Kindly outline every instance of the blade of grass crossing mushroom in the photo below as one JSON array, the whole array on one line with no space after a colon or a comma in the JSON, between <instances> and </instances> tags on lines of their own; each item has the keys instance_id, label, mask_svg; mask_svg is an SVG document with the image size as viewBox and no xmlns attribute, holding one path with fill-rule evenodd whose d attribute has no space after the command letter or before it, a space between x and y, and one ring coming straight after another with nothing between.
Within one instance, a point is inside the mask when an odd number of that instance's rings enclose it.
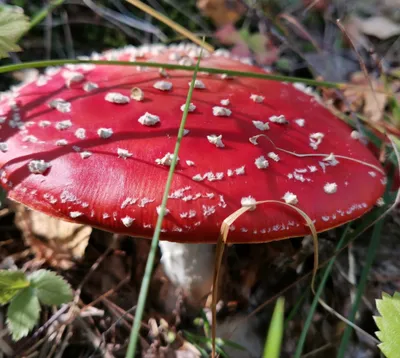
<instances>
[{"instance_id":1,"label":"blade of grass crossing mushroom","mask_svg":"<svg viewBox=\"0 0 400 358\"><path fill-rule=\"evenodd\" d=\"M0 73L4 73L22 70L32 68L40 68L52 66L61 66L67 64L84 64L107 65L133 66L144 67L159 68L161 67L167 70L181 70L194 71L195 66L189 66L158 62L127 61L107 60L60 59L54 59L50 60L46 60L26 62L15 64L0 66ZM346 83L325 81L289 76L264 73L266 74L243 71L239 71L208 67L199 67L198 71L206 72L213 74L224 74L231 76L254 78L272 80L281 82L296 83L300 82L306 85L320 87L340 89L346 89L350 88L366 90L365 86L348 84ZM375 93L386 93L385 91L376 89Z\"/></svg>"},{"instance_id":2,"label":"blade of grass crossing mushroom","mask_svg":"<svg viewBox=\"0 0 400 358\"><path fill-rule=\"evenodd\" d=\"M198 37L194 34L172 20L160 13L155 10L151 7L138 0L125 0L129 3L140 9L155 18L162 22L194 43L202 47L208 51L213 53L214 48L210 45L203 41Z\"/></svg>"},{"instance_id":3,"label":"blade of grass crossing mushroom","mask_svg":"<svg viewBox=\"0 0 400 358\"><path fill-rule=\"evenodd\" d=\"M336 259L335 255L329 262L325 269L324 269L322 278L320 283L316 291L305 322L297 345L295 353L294 358L300 358L302 355L304 345L307 335L309 329L316 309L321 295L331 271L334 263ZM350 224L348 224L345 229L339 242L336 247L336 250L340 250L344 246L346 242L346 238L350 228Z\"/></svg>"},{"instance_id":4,"label":"blade of grass crossing mushroom","mask_svg":"<svg viewBox=\"0 0 400 358\"><path fill-rule=\"evenodd\" d=\"M216 324L216 309L218 294L218 289L219 275L224 249L227 242L230 226L243 214L252 208L249 206L243 206L243 207L234 212L225 219L221 225L220 234L217 244L215 264L213 280L212 297L212 302L211 306L212 312L212 357L215 357ZM311 285L312 292L315 292L314 285L315 287L315 279L318 268L318 236L314 224L308 215L300 209L294 206L281 201L273 200L266 200L262 201L258 201L251 205L272 204L284 205L292 209L302 216L308 226L309 226L313 240L314 248L314 264Z\"/></svg>"},{"instance_id":5,"label":"blade of grass crossing mushroom","mask_svg":"<svg viewBox=\"0 0 400 358\"><path fill-rule=\"evenodd\" d=\"M181 70L194 71L196 66L188 66L157 62L127 61L105 60L96 60L68 59L56 60L47 60L27 62L0 66L0 73L6 73L31 68L41 68L51 66L61 66L67 64L84 64L107 65L133 66L159 68L161 67L167 70ZM301 82L306 85L340 89L340 88L349 87L356 88L361 86L352 86L342 83L325 81L321 81L303 78L289 76L258 73L242 71L238 71L209 67L203 67L199 66L198 71L208 72L212 74L225 74L229 76L246 77L251 78L266 79L292 83Z\"/></svg>"},{"instance_id":6,"label":"blade of grass crossing mushroom","mask_svg":"<svg viewBox=\"0 0 400 358\"><path fill-rule=\"evenodd\" d=\"M199 66L202 55L202 50L195 67L187 97L181 122L179 129L169 173L165 187L163 196L161 206L151 244L151 248L148 257L138 299L134 323L131 332L128 348L126 354L126 358L131 358L135 357L138 338L140 333L141 321L143 314L153 269L161 231L163 219L165 214L168 197L176 165L181 142L183 137L187 116L189 112L189 109Z\"/></svg>"}]
</instances>

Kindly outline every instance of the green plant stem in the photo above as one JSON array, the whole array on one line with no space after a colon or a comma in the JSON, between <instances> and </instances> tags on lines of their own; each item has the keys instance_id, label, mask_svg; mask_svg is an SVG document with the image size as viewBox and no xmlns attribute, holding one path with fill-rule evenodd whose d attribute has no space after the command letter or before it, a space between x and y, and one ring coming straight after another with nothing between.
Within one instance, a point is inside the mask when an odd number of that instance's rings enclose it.
<instances>
[{"instance_id":1,"label":"green plant stem","mask_svg":"<svg viewBox=\"0 0 400 358\"><path fill-rule=\"evenodd\" d=\"M83 60L62 59L58 60L49 60L26 62L2 66L0 68L0 73L18 71L29 68L41 68L51 66L59 66L67 64L81 64L88 63L98 65L110 65L133 66L137 66L168 69L173 70L179 70L194 71L196 67L194 66L187 66L163 63L145 62L116 61L98 60ZM336 88L338 89L345 84L325 81L320 81L309 79L271 74L228 70L217 68L203 67L199 67L198 70L214 74L226 74L230 76L254 78L271 80L294 83L299 82L312 86L319 86L329 88Z\"/></svg>"},{"instance_id":2,"label":"green plant stem","mask_svg":"<svg viewBox=\"0 0 400 358\"><path fill-rule=\"evenodd\" d=\"M299 358L301 357L307 335L309 329L312 322L313 317L321 295L328 279L336 259L335 255L329 262L325 269L320 283L314 297L313 301L311 305L298 342L295 353L294 358ZM345 245L348 232L350 228L350 223L346 227L344 232L341 237L339 242L336 247L335 251L340 250Z\"/></svg>"},{"instance_id":3,"label":"green plant stem","mask_svg":"<svg viewBox=\"0 0 400 358\"><path fill-rule=\"evenodd\" d=\"M383 226L384 220L381 220L374 226L372 234L371 242L368 249L366 261L362 273L361 278L357 287L357 290L353 305L349 317L348 316L349 321L354 322L355 318L357 312L363 296L367 282L369 273L375 257L376 255L380 240L380 234ZM337 357L342 358L345 356L347 346L349 342L351 333L353 327L347 326L343 335L339 349Z\"/></svg>"},{"instance_id":4,"label":"green plant stem","mask_svg":"<svg viewBox=\"0 0 400 358\"><path fill-rule=\"evenodd\" d=\"M133 358L135 357L138 338L140 333L141 322L144 311L152 273L153 271L161 230L169 193L172 182L180 147L184 132L187 117L196 79L201 57L201 53L197 63L197 64L194 68L194 72L188 93L184 110L175 146L173 158L170 167L161 205L161 209L157 221L151 244L151 248L148 257L138 299L137 307L134 321L130 336L130 340L126 354L126 358Z\"/></svg>"},{"instance_id":5,"label":"green plant stem","mask_svg":"<svg viewBox=\"0 0 400 358\"><path fill-rule=\"evenodd\" d=\"M50 3L50 4L41 10L36 13L35 16L31 19L29 27L27 31L27 32L36 26L42 21L43 21L46 16L50 13L57 7L61 5L65 0L55 0L51 2Z\"/></svg>"}]
</instances>

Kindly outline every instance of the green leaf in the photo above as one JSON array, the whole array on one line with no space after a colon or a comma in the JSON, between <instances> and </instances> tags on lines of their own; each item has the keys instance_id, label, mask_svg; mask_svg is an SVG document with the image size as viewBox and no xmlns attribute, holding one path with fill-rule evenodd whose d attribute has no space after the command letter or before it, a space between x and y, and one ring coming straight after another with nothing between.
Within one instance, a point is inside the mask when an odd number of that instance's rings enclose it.
<instances>
[{"instance_id":1,"label":"green leaf","mask_svg":"<svg viewBox=\"0 0 400 358\"><path fill-rule=\"evenodd\" d=\"M247 43L251 35L247 27L245 28L241 28L239 31L240 36L243 41Z\"/></svg>"},{"instance_id":2,"label":"green leaf","mask_svg":"<svg viewBox=\"0 0 400 358\"><path fill-rule=\"evenodd\" d=\"M257 34L252 34L248 39L248 45L253 52L257 54L267 53L266 44L267 44L267 40L266 36L259 33L255 33Z\"/></svg>"},{"instance_id":3,"label":"green leaf","mask_svg":"<svg viewBox=\"0 0 400 358\"><path fill-rule=\"evenodd\" d=\"M263 358L279 358L280 354L281 347L283 334L284 320L284 298L279 298L275 306L270 325L266 342L264 349Z\"/></svg>"},{"instance_id":4,"label":"green leaf","mask_svg":"<svg viewBox=\"0 0 400 358\"><path fill-rule=\"evenodd\" d=\"M7 311L7 324L13 340L16 341L28 335L28 334L37 323L40 315L40 306L39 301L32 287L27 287L19 292L12 300Z\"/></svg>"},{"instance_id":5,"label":"green leaf","mask_svg":"<svg viewBox=\"0 0 400 358\"><path fill-rule=\"evenodd\" d=\"M21 36L28 30L30 25L29 20L24 14L22 8L11 6L0 6L0 58L9 57L8 52L13 52L21 50L19 46L16 43Z\"/></svg>"},{"instance_id":6,"label":"green leaf","mask_svg":"<svg viewBox=\"0 0 400 358\"><path fill-rule=\"evenodd\" d=\"M382 343L378 345L384 355L388 358L397 358L400 351L400 339L399 341L400 333L400 293L396 292L392 297L384 292L381 299L376 300L376 305L381 317L374 317L376 323L380 331L375 333Z\"/></svg>"},{"instance_id":7,"label":"green leaf","mask_svg":"<svg viewBox=\"0 0 400 358\"><path fill-rule=\"evenodd\" d=\"M62 277L51 271L45 270L39 270L34 272L28 276L33 288L35 288L37 296L42 304L51 305L58 305L69 302L71 301L73 297L72 290L70 286Z\"/></svg>"},{"instance_id":8,"label":"green leaf","mask_svg":"<svg viewBox=\"0 0 400 358\"><path fill-rule=\"evenodd\" d=\"M20 290L29 286L30 282L26 278L24 272L18 271L0 270L0 304L2 305L8 303Z\"/></svg>"}]
</instances>

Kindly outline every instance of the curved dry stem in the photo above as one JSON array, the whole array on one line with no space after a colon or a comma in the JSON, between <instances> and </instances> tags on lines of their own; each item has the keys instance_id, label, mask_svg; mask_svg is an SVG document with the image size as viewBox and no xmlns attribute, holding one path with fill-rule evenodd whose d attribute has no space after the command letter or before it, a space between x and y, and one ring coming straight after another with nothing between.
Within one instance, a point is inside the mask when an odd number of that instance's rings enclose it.
<instances>
[{"instance_id":1,"label":"curved dry stem","mask_svg":"<svg viewBox=\"0 0 400 358\"><path fill-rule=\"evenodd\" d=\"M351 327L359 333L371 340L373 343L377 344L381 343L377 339L367 332L343 316L326 303L323 299L319 298L318 301L323 308L330 313L337 317L337 318Z\"/></svg>"},{"instance_id":2,"label":"curved dry stem","mask_svg":"<svg viewBox=\"0 0 400 358\"><path fill-rule=\"evenodd\" d=\"M219 275L219 271L222 261L223 254L229 231L230 226L244 213L250 209L250 207L242 207L233 213L225 219L221 226L220 235L217 243L216 260L216 265L214 272L212 295L212 350L213 348L212 357L215 358L216 323L216 305ZM314 265L312 273L311 289L315 295L315 276L319 267L318 262L318 239L315 227L307 214L299 209L289 204L275 200L257 201L254 205L266 203L276 203L289 206L298 212L306 221L309 226L313 236L314 245L315 249L314 254ZM332 308L323 300L319 299L320 305L330 313L334 315L343 322L349 325L358 332L369 338L374 342L378 342L375 338L340 314ZM399 186L394 203L386 210L357 235L353 240L386 216L400 203L400 188ZM297 154L278 147L275 144L268 136L263 134L256 137L264 136L270 141L277 150L280 150L292 155L301 157L308 156L327 156L327 154ZM392 134L387 136L392 145L398 164L398 171L400 176L400 154L394 142ZM343 156L336 156L336 157L356 162L373 168L384 174L384 171L377 167L368 163ZM271 299L261 305L245 318L248 319L261 309L268 303L272 301ZM274 297L275 298L279 297L287 289L299 282L295 282ZM336 253L335 256L342 252L347 246L347 245ZM321 266L329 262L328 258ZM310 274L306 274L302 279L306 278Z\"/></svg>"},{"instance_id":3,"label":"curved dry stem","mask_svg":"<svg viewBox=\"0 0 400 358\"><path fill-rule=\"evenodd\" d=\"M268 139L274 147L275 149L300 158L307 157L327 157L334 153L325 154L327 153L303 153L299 154L299 153L292 152L283 148L278 147L268 135L264 134L260 134L250 138L253 140L257 140L260 137L264 137ZM364 161L349 157L341 155L337 155L335 154L333 155L337 158L344 159L350 161L367 166L374 169L384 175L386 175L386 174L383 169L379 167Z\"/></svg>"},{"instance_id":4,"label":"curved dry stem","mask_svg":"<svg viewBox=\"0 0 400 358\"><path fill-rule=\"evenodd\" d=\"M315 279L317 272L319 263L318 258L318 237L316 229L310 217L302 210L294 206L278 200L264 200L255 202L252 206L244 206L225 218L221 226L220 233L217 243L216 256L213 280L211 309L212 311L212 358L216 357L215 356L216 324L216 309L218 294L218 288L219 276L225 245L227 241L230 227L238 218L253 207L253 205L270 204L276 204L288 207L300 214L309 227L312 235L314 246L314 264L311 285L312 290L315 294Z\"/></svg>"},{"instance_id":5,"label":"curved dry stem","mask_svg":"<svg viewBox=\"0 0 400 358\"><path fill-rule=\"evenodd\" d=\"M306 29L303 25L292 16L286 13L283 13L278 15L278 17L277 21L280 25L282 27L286 29L285 27L280 20L280 19L284 19L285 20L296 28L301 34L303 36L310 42L318 53L322 53L322 50L318 43Z\"/></svg>"}]
</instances>

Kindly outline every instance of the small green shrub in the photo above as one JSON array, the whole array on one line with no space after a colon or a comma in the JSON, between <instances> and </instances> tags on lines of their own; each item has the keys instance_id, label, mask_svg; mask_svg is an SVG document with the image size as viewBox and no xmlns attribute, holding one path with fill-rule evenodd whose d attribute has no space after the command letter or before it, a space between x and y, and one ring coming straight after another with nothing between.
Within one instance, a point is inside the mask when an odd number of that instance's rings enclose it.
<instances>
[{"instance_id":1,"label":"small green shrub","mask_svg":"<svg viewBox=\"0 0 400 358\"><path fill-rule=\"evenodd\" d=\"M73 296L71 287L64 279L53 272L46 270L39 270L27 275L21 271L0 270L0 304L4 305L9 304L7 311L7 324L13 340L16 341L28 335L39 320L41 308L40 304L49 305L59 305L71 301Z\"/></svg>"},{"instance_id":2,"label":"small green shrub","mask_svg":"<svg viewBox=\"0 0 400 358\"><path fill-rule=\"evenodd\" d=\"M383 292L382 299L376 299L376 306L381 316L374 317L376 323L380 331L376 332L377 337L382 343L378 345L383 354L388 358L395 358L399 357L400 347L400 293L397 292L392 296Z\"/></svg>"}]
</instances>

